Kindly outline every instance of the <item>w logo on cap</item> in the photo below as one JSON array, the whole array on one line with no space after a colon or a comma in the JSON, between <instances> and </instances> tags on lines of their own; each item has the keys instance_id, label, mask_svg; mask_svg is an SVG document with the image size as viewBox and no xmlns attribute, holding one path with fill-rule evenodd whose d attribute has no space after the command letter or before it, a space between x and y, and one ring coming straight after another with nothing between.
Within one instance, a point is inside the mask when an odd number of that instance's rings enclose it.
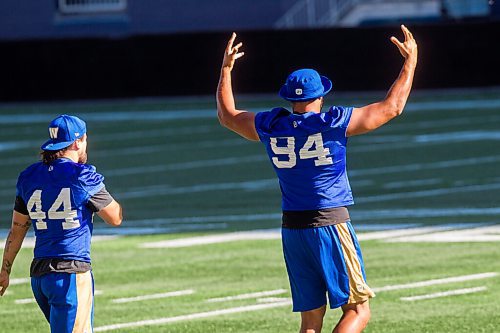
<instances>
[{"instance_id":1,"label":"w logo on cap","mask_svg":"<svg viewBox=\"0 0 500 333\"><path fill-rule=\"evenodd\" d=\"M59 128L57 127L49 127L49 134L51 139L57 139L57 136Z\"/></svg>"}]
</instances>

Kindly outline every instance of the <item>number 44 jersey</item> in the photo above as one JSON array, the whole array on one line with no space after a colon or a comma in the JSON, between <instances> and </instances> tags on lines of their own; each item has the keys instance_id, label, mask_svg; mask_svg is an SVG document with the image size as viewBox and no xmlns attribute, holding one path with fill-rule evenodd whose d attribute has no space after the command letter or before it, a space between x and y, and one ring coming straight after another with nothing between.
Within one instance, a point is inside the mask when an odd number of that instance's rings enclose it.
<instances>
[{"instance_id":1,"label":"number 44 jersey","mask_svg":"<svg viewBox=\"0 0 500 333\"><path fill-rule=\"evenodd\" d=\"M88 203L90 198L104 187L104 177L97 173L94 166L76 163L66 158L60 158L48 165L41 162L33 164L20 174L17 184L17 200L23 200L34 226L36 239L34 254L35 259L57 258L90 262L90 248L93 225L92 224L93 212Z\"/></svg>"},{"instance_id":2,"label":"number 44 jersey","mask_svg":"<svg viewBox=\"0 0 500 333\"><path fill-rule=\"evenodd\" d=\"M265 146L272 164L278 177L282 194L282 210L287 211L294 211L315 210L352 205L354 203L346 171L346 145L347 141L346 132L352 112L352 108L334 107L323 113L308 112L301 114L295 114L283 108L276 108L268 112L261 112L256 115L255 122L256 129L261 141Z\"/></svg>"}]
</instances>

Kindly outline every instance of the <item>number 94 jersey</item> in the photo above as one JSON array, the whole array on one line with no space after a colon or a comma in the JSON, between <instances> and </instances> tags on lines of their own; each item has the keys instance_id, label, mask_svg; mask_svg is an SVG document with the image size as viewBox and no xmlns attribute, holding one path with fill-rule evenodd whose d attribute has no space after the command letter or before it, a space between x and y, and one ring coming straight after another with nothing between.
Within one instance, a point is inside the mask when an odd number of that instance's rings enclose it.
<instances>
[{"instance_id":1,"label":"number 94 jersey","mask_svg":"<svg viewBox=\"0 0 500 333\"><path fill-rule=\"evenodd\" d=\"M92 231L93 227L92 222L93 212L87 204L89 199L104 187L104 177L97 173L94 166L76 163L66 158L60 158L48 165L41 162L33 164L20 174L17 184L17 194L26 204L29 215L34 225L36 240L34 255L35 259L57 258L90 262L90 248Z\"/></svg>"},{"instance_id":2,"label":"number 94 jersey","mask_svg":"<svg viewBox=\"0 0 500 333\"><path fill-rule=\"evenodd\" d=\"M258 113L255 118L255 126L260 139L265 146L272 164L278 177L282 194L282 210L290 211L316 210L350 205L354 204L346 170L346 145L347 141L346 132L352 112L352 108L332 106L326 113L309 112L302 114L294 114L283 108L275 108L271 111Z\"/></svg>"}]
</instances>

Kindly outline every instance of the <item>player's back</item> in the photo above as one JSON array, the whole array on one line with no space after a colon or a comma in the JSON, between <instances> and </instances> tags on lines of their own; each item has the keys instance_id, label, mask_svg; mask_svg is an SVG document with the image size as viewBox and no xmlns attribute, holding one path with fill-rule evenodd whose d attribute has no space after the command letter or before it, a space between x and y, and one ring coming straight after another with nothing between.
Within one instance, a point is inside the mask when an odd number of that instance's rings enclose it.
<instances>
[{"instance_id":1,"label":"player's back","mask_svg":"<svg viewBox=\"0 0 500 333\"><path fill-rule=\"evenodd\" d=\"M328 112L322 113L309 112L301 114L293 114L282 108L276 108L269 112L262 112L257 114L255 123L257 131L261 140L264 144L279 180L282 194L282 207L284 211L295 211L316 210L351 205L353 200L351 191L347 176L345 148L347 143L346 130L353 108L332 107Z\"/></svg>"},{"instance_id":2,"label":"player's back","mask_svg":"<svg viewBox=\"0 0 500 333\"><path fill-rule=\"evenodd\" d=\"M26 204L28 212L32 220L35 229L36 241L34 253L36 259L51 258L57 258L90 262L90 243L92 231L92 218L93 212L87 204L90 197L103 187L103 177L95 171L95 167L89 165L76 163L66 158L60 158L48 165L41 162L33 164L20 174L17 186L17 196L21 197Z\"/></svg>"}]
</instances>

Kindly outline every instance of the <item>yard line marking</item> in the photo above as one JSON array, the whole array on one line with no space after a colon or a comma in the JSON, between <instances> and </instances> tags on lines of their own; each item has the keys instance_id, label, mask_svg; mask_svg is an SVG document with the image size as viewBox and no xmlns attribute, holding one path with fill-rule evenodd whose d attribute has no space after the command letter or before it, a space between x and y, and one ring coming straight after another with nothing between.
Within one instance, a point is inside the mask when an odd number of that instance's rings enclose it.
<instances>
[{"instance_id":1,"label":"yard line marking","mask_svg":"<svg viewBox=\"0 0 500 333\"><path fill-rule=\"evenodd\" d=\"M30 278L17 278L13 279L10 279L10 283L8 283L12 286L13 285L18 285L23 284L30 283Z\"/></svg>"},{"instance_id":2,"label":"yard line marking","mask_svg":"<svg viewBox=\"0 0 500 333\"><path fill-rule=\"evenodd\" d=\"M443 182L443 178L433 178L429 179L422 179L416 180L400 181L388 182L384 184L383 184L382 188L387 189L395 189L413 187L422 186L435 185L439 184Z\"/></svg>"},{"instance_id":3,"label":"yard line marking","mask_svg":"<svg viewBox=\"0 0 500 333\"><path fill-rule=\"evenodd\" d=\"M152 242L141 243L138 247L145 248L176 248L223 243L235 241L254 240L277 240L281 239L281 229L261 229L251 231L233 232L202 236L181 238ZM357 237L360 241L373 240L383 240L412 235L416 235L437 232L445 230L462 229L468 229L463 231L468 233L471 227L478 227L477 223L460 223L456 224L448 224L425 227L414 227L415 224L379 224L380 229L387 229L384 231L365 232L358 233ZM355 225L355 229L373 230L373 226L367 225ZM399 228L397 229L389 229L391 228Z\"/></svg>"},{"instance_id":4,"label":"yard line marking","mask_svg":"<svg viewBox=\"0 0 500 333\"><path fill-rule=\"evenodd\" d=\"M389 242L461 242L496 242L500 241L500 225L489 225L491 226L486 226L463 230L456 230L429 234L395 238L387 240Z\"/></svg>"},{"instance_id":5,"label":"yard line marking","mask_svg":"<svg viewBox=\"0 0 500 333\"><path fill-rule=\"evenodd\" d=\"M500 215L500 207L488 208L461 208L428 208L406 209L397 209L391 210L387 209L377 210L354 210L350 213L354 221L364 220L385 219L393 218L397 219L402 218L414 218L437 217L471 216L482 216L491 215L496 216Z\"/></svg>"},{"instance_id":6,"label":"yard line marking","mask_svg":"<svg viewBox=\"0 0 500 333\"><path fill-rule=\"evenodd\" d=\"M222 315L238 313L254 311L279 307L290 306L292 303L290 299L289 300L272 303L268 303L245 306L224 309L205 312L195 313L184 315L147 320L101 326L94 329L95 332L100 332L126 328L138 327L154 325L159 325L183 321L220 316Z\"/></svg>"},{"instance_id":7,"label":"yard line marking","mask_svg":"<svg viewBox=\"0 0 500 333\"><path fill-rule=\"evenodd\" d=\"M443 111L447 110L452 111L468 109L495 109L500 107L500 99L480 99L476 100L465 100L443 101L421 102L406 103L405 111L409 112L420 111L434 111L439 110Z\"/></svg>"},{"instance_id":8,"label":"yard line marking","mask_svg":"<svg viewBox=\"0 0 500 333\"><path fill-rule=\"evenodd\" d=\"M19 299L15 300L15 304L27 304L36 303L36 300L33 298L29 298L25 299Z\"/></svg>"},{"instance_id":9,"label":"yard line marking","mask_svg":"<svg viewBox=\"0 0 500 333\"><path fill-rule=\"evenodd\" d=\"M461 295L466 294L475 293L487 290L486 286L482 286L480 287L468 288L452 290L444 292L440 292L429 294L415 296L407 297L401 297L400 300L405 301L413 301L431 299L457 295Z\"/></svg>"},{"instance_id":10,"label":"yard line marking","mask_svg":"<svg viewBox=\"0 0 500 333\"><path fill-rule=\"evenodd\" d=\"M392 166L381 167L365 169L354 169L349 172L349 176L361 176L383 174L398 172L416 171L421 170L444 169L452 167L469 166L476 166L480 164L491 163L495 163L500 161L500 155L496 155L494 156L489 156L473 158L469 158L454 160L450 160L427 163L423 163L407 164Z\"/></svg>"},{"instance_id":11,"label":"yard line marking","mask_svg":"<svg viewBox=\"0 0 500 333\"><path fill-rule=\"evenodd\" d=\"M167 185L161 185L139 188L137 189L131 188L125 193L117 195L118 199L131 198L142 198L163 195L174 195L190 193L195 193L211 191L234 190L254 191L272 189L278 189L278 180L274 178L270 179L264 179L251 181L220 183L211 183L180 187L170 187Z\"/></svg>"},{"instance_id":12,"label":"yard line marking","mask_svg":"<svg viewBox=\"0 0 500 333\"><path fill-rule=\"evenodd\" d=\"M126 303L146 300L157 299L165 298L174 297L193 294L195 291L191 289L187 289L189 290L184 290L162 293L154 294L138 296L125 298L121 298L113 299L112 302L115 303Z\"/></svg>"},{"instance_id":13,"label":"yard line marking","mask_svg":"<svg viewBox=\"0 0 500 333\"><path fill-rule=\"evenodd\" d=\"M392 285L376 288L371 288L376 292L398 290L411 289L429 286L460 282L476 280L485 279L495 277L499 275L497 272L486 272L488 273L483 273L468 275L445 278L439 279L435 279L417 282L405 284L396 285Z\"/></svg>"},{"instance_id":14,"label":"yard line marking","mask_svg":"<svg viewBox=\"0 0 500 333\"><path fill-rule=\"evenodd\" d=\"M281 221L282 215L281 213L270 213L268 214L256 214L234 215L226 215L204 216L183 217L171 218L146 219L142 220L127 220L127 224L128 223L135 225L148 225L157 226L160 224L177 224L196 223L219 222L238 222L243 221L247 222L250 221L273 220L277 220Z\"/></svg>"},{"instance_id":15,"label":"yard line marking","mask_svg":"<svg viewBox=\"0 0 500 333\"><path fill-rule=\"evenodd\" d=\"M173 227L163 227L159 226L143 227L129 227L111 228L107 227L99 228L94 228L94 234L99 235L141 235L156 234L175 233L187 231L218 230L227 229L228 225L225 223L207 223L209 224L187 225L181 225Z\"/></svg>"},{"instance_id":16,"label":"yard line marking","mask_svg":"<svg viewBox=\"0 0 500 333\"><path fill-rule=\"evenodd\" d=\"M92 236L92 242L96 242L110 240L120 237L119 236L114 234L112 235L98 235ZM22 246L22 248L34 248L35 244L35 237L33 236L29 236L24 239ZM5 245L5 239L1 239L0 242L0 247L4 247ZM12 285L12 280L11 283Z\"/></svg>"},{"instance_id":17,"label":"yard line marking","mask_svg":"<svg viewBox=\"0 0 500 333\"><path fill-rule=\"evenodd\" d=\"M420 121L405 123L391 124L391 126L384 128L384 133L397 132L403 131L407 129L427 129L444 127L447 128L465 124L469 126L473 124L489 124L500 121L500 116L492 115L494 116L481 117L473 118L469 117L465 117L431 121Z\"/></svg>"},{"instance_id":18,"label":"yard line marking","mask_svg":"<svg viewBox=\"0 0 500 333\"><path fill-rule=\"evenodd\" d=\"M284 301L290 298L276 297L266 297L264 298L258 298L257 301L259 303L272 303Z\"/></svg>"},{"instance_id":19,"label":"yard line marking","mask_svg":"<svg viewBox=\"0 0 500 333\"><path fill-rule=\"evenodd\" d=\"M220 243L245 240L268 240L281 239L281 231L278 229L270 229L266 230L259 230L240 232L235 232L223 234L202 236L177 239L153 242L141 243L140 248L176 248Z\"/></svg>"},{"instance_id":20,"label":"yard line marking","mask_svg":"<svg viewBox=\"0 0 500 333\"><path fill-rule=\"evenodd\" d=\"M445 188L440 188L428 190L415 191L411 192L403 192L380 195L361 197L356 200L358 203L377 202L393 200L397 199L397 200L414 198L418 198L436 196L445 195L450 193L477 192L493 190L500 189L500 183L492 183L494 184L472 185L460 186Z\"/></svg>"},{"instance_id":21,"label":"yard line marking","mask_svg":"<svg viewBox=\"0 0 500 333\"><path fill-rule=\"evenodd\" d=\"M278 179L272 178L251 181L220 183L211 183L188 186L180 187L170 187L167 185L157 185L146 187L128 189L127 192L117 195L118 199L141 198L183 194L215 191L232 190L257 191L270 190L278 190ZM486 191L500 189L500 183L490 183L492 184L470 185L441 188L408 192L402 192L362 197L357 198L356 201L360 203L390 201L395 200L428 197L445 195L451 193L476 192Z\"/></svg>"},{"instance_id":22,"label":"yard line marking","mask_svg":"<svg viewBox=\"0 0 500 333\"><path fill-rule=\"evenodd\" d=\"M175 109L156 110L152 111L140 110L133 111L93 112L78 112L78 116L87 121L109 122L126 121L143 121L147 122L160 120L165 121L188 119L215 118L217 114L211 109ZM438 110L445 111L452 111L468 109L494 109L500 107L500 99L478 99L476 100L456 100L425 102L408 102L405 107L405 112L424 111L434 111ZM54 116L52 113L22 113L18 114L8 114L0 115L0 124L24 124L45 123ZM267 111L267 109L257 108L251 111L254 112Z\"/></svg>"},{"instance_id":23,"label":"yard line marking","mask_svg":"<svg viewBox=\"0 0 500 333\"><path fill-rule=\"evenodd\" d=\"M214 166L232 165L242 163L261 161L267 160L269 158L262 154L257 155L253 155L242 157L233 157L216 159L206 160L199 160L184 162L168 164L155 165L126 168L110 170L106 172L107 175L112 176L127 176L135 174L145 174L150 173L170 171L203 168Z\"/></svg>"},{"instance_id":24,"label":"yard line marking","mask_svg":"<svg viewBox=\"0 0 500 333\"><path fill-rule=\"evenodd\" d=\"M475 224L465 223L463 224L448 224L425 227L410 228L371 232L369 233L361 233L357 235L357 236L360 241L373 240L377 240L390 239L404 236L425 234L454 229L461 228L466 228Z\"/></svg>"},{"instance_id":25,"label":"yard line marking","mask_svg":"<svg viewBox=\"0 0 500 333\"><path fill-rule=\"evenodd\" d=\"M258 298L266 296L272 296L282 294L287 292L287 290L283 289L278 289L276 290L272 290L259 292L249 293L231 296L214 298L207 299L206 302L212 303L213 302L220 302L236 300L241 300L245 299Z\"/></svg>"},{"instance_id":26,"label":"yard line marking","mask_svg":"<svg viewBox=\"0 0 500 333\"><path fill-rule=\"evenodd\" d=\"M184 109L182 110L133 111L94 112L90 113L84 112L79 112L76 114L87 122L119 122L138 121L145 122L166 121L211 118L216 118L216 112L209 109ZM53 114L39 114L26 114L4 115L0 115L0 124L25 124L46 123L48 119L53 119Z\"/></svg>"}]
</instances>

